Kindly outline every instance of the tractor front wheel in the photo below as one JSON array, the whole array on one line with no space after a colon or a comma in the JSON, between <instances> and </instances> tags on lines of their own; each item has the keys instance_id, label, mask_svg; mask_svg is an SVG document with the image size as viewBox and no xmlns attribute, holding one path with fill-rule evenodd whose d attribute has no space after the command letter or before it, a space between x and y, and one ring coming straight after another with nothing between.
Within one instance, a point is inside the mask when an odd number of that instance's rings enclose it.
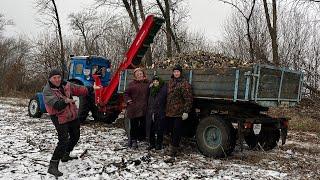
<instances>
[{"instance_id":1,"label":"tractor front wheel","mask_svg":"<svg viewBox=\"0 0 320 180\"><path fill-rule=\"evenodd\" d=\"M39 100L37 96L35 96L31 98L28 105L28 115L31 117L36 118L40 118L42 114L41 110L40 109L40 104Z\"/></svg>"}]
</instances>

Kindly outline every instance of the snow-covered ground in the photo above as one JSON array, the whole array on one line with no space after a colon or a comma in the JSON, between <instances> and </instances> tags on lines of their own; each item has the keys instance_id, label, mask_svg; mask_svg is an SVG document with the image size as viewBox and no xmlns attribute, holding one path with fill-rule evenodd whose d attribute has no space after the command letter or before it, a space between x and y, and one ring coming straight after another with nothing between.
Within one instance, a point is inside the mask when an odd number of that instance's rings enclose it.
<instances>
[{"instance_id":1,"label":"snow-covered ground","mask_svg":"<svg viewBox=\"0 0 320 180\"><path fill-rule=\"evenodd\" d=\"M318 134L291 132L287 144L268 152L255 151L245 149L242 153L236 148L232 156L224 159L214 159L205 157L198 152L192 140L185 140L182 154L174 161L165 161L169 158L165 154L166 149L160 152L146 151L147 144L141 142L138 150L126 149L126 137L123 129L96 123L89 123L81 127L81 139L71 154L79 156L83 154L82 158L64 163L60 163L59 169L65 174L60 179L138 179L320 179L320 138ZM0 179L25 179L56 179L51 175L47 174L48 163L57 141L56 132L48 116L44 115L40 119L27 117L27 106L28 100L13 98L0 98Z\"/></svg>"}]
</instances>

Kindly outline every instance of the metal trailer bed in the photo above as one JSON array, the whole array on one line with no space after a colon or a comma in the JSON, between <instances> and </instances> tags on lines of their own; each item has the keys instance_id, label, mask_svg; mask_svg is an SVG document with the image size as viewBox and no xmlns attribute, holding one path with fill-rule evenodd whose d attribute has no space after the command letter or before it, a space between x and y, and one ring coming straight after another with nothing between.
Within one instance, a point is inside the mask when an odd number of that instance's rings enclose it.
<instances>
[{"instance_id":1,"label":"metal trailer bed","mask_svg":"<svg viewBox=\"0 0 320 180\"><path fill-rule=\"evenodd\" d=\"M255 64L251 67L239 68L222 68L210 69L184 70L183 73L184 77L188 80L192 87L194 98L205 99L213 99L231 101L235 102L238 101L254 103L264 107L275 107L283 105L286 106L295 106L301 99L301 91L303 79L303 73L298 71L293 71L286 68L280 68L268 65ZM118 88L118 92L124 92L129 82L133 79L132 70L125 70L122 74ZM171 78L172 71L168 70L158 69L156 70L147 70L147 75L150 80L154 74L159 75L163 80L167 81Z\"/></svg>"}]
</instances>

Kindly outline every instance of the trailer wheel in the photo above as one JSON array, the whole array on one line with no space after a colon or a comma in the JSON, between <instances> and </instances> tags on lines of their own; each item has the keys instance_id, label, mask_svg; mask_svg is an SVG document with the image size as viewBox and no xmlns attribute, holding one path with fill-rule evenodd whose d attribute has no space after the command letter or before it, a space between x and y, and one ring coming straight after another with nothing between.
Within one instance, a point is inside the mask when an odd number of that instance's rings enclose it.
<instances>
[{"instance_id":1,"label":"trailer wheel","mask_svg":"<svg viewBox=\"0 0 320 180\"><path fill-rule=\"evenodd\" d=\"M40 103L37 96L35 96L31 98L28 105L28 115L31 117L36 118L40 118L42 114L42 113L40 109Z\"/></svg>"},{"instance_id":2,"label":"trailer wheel","mask_svg":"<svg viewBox=\"0 0 320 180\"><path fill-rule=\"evenodd\" d=\"M232 139L233 135L232 135L230 126L228 121L225 121L219 117L215 116L213 117L207 117L201 120L197 128L196 138L198 147L201 152L202 153L206 156L213 157L225 157L233 151L232 145L233 143Z\"/></svg>"},{"instance_id":3,"label":"trailer wheel","mask_svg":"<svg viewBox=\"0 0 320 180\"><path fill-rule=\"evenodd\" d=\"M250 149L253 149L257 146L258 142L258 136L254 134L253 129L250 129L250 132L248 134L244 135L244 139L246 143Z\"/></svg>"},{"instance_id":4,"label":"trailer wheel","mask_svg":"<svg viewBox=\"0 0 320 180\"><path fill-rule=\"evenodd\" d=\"M276 126L275 124L265 124L263 125L262 126L260 134L259 132L258 141L259 143L263 149L263 150L267 151L272 149L277 146L277 142L279 141L280 137L280 131Z\"/></svg>"}]
</instances>

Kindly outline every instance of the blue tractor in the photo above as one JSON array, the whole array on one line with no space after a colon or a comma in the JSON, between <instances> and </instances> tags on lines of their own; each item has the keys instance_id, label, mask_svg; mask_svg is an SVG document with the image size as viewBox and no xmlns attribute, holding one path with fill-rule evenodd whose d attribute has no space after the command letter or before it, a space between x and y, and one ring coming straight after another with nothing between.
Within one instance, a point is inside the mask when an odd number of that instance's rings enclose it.
<instances>
[{"instance_id":1,"label":"blue tractor","mask_svg":"<svg viewBox=\"0 0 320 180\"><path fill-rule=\"evenodd\" d=\"M107 86L109 84L111 76L110 64L110 60L103 57L97 56L71 56L68 77L66 80L73 83L86 86L93 86L94 80L92 77L93 74L99 74L103 86ZM95 105L94 100L94 94L92 94L87 97L79 97L78 103L80 111L79 114L80 121L84 121L88 115L89 111L91 111L92 115L95 120L103 120L114 121L118 115L121 111L118 106L118 102L116 105L111 106L113 114L101 114ZM35 96L30 99L28 107L28 113L30 117L40 118L43 113L46 113L43 96L42 92L38 92Z\"/></svg>"}]
</instances>

